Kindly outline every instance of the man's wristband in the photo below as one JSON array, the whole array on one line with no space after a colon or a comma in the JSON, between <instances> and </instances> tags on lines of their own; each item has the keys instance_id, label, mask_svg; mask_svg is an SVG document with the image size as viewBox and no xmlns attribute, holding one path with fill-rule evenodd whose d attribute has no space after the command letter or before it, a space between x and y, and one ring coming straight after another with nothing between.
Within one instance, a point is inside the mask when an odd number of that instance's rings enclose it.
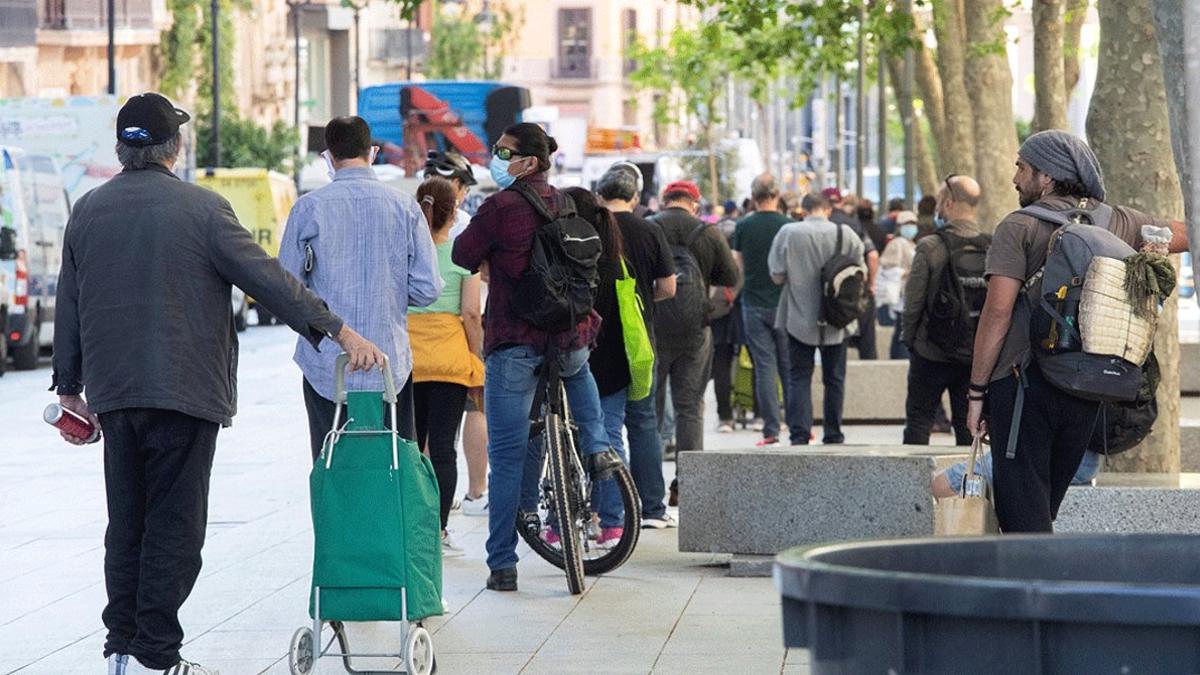
<instances>
[{"instance_id":1,"label":"man's wristband","mask_svg":"<svg viewBox=\"0 0 1200 675\"><path fill-rule=\"evenodd\" d=\"M986 394L988 390L987 384L981 385L973 383L968 384L968 391L974 392L982 394Z\"/></svg>"},{"instance_id":2,"label":"man's wristband","mask_svg":"<svg viewBox=\"0 0 1200 675\"><path fill-rule=\"evenodd\" d=\"M968 394L968 401L985 401L985 396L981 394L976 395L974 394Z\"/></svg>"}]
</instances>

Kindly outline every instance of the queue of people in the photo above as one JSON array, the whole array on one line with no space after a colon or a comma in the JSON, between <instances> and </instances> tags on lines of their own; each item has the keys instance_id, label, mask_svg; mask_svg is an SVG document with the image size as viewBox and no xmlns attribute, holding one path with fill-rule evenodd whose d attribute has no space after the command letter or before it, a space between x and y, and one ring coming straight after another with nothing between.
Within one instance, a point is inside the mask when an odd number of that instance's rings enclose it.
<instances>
[{"instance_id":1,"label":"queue of people","mask_svg":"<svg viewBox=\"0 0 1200 675\"><path fill-rule=\"evenodd\" d=\"M517 521L534 507L526 488L537 463L529 445L529 413L546 359L556 358L596 491L601 547L622 537L623 506L609 478L614 468L628 463L640 496L644 527L676 527L666 508L679 486L664 486L660 433L669 393L678 452L704 450L703 400L708 381L729 375L731 350L713 348L744 339L755 366L754 400L763 421L761 446L781 445L785 425L791 445L813 443L812 381L819 353L824 390L823 443L840 444L848 346L856 335L862 357L875 348L860 324L876 324L875 293L894 318L910 362L904 443L927 444L943 392L949 392L956 443L966 444L988 432L999 452L988 459L1000 525L1005 532L1049 531L1068 485L1097 464L1087 452L1099 405L1065 391L1040 370L1018 296L1044 265L1055 226L1026 211L1005 217L990 238L975 219L981 188L970 176L948 176L917 215L894 203L878 224L865 203L835 191L803 195L799 221L784 214L778 182L767 173L754 180L748 214L723 229L700 218L701 194L690 180L667 185L659 213L638 215L645 185L638 166L618 161L590 190L554 188L547 179L557 142L535 123L506 128L492 149L490 173L500 188L469 219L459 207L474 180L469 163L449 153L431 156L416 197L388 189L374 177L371 130L360 117L335 118L324 131L334 181L294 204L276 261L255 244L224 199L174 176L187 114L156 93L129 98L117 119L117 152L125 171L77 201L67 230L56 317L53 384L62 405L103 428L107 497L105 651L110 673L209 672L180 658L183 631L177 616L201 570L209 481L218 433L236 414L237 343L228 298L234 284L299 334L296 351L314 461L334 420L333 363L340 350L350 354L350 389L381 389L382 366L402 385L397 415L387 423L429 453L439 487L444 556L462 553L446 528L459 489L456 448L460 428L469 474L461 509L489 517L487 589L517 591ZM1082 140L1058 131L1035 134L1020 149L1014 181L1022 206L1097 215L1118 238L1140 248L1145 224L1169 229L1171 253L1187 249L1184 225L1105 203L1104 181L1094 155ZM547 331L522 318L516 286L526 272L544 211L568 206L595 229L601 242L594 309L564 331ZM627 392L638 378L628 357L617 283L632 278L655 359L648 395L632 401ZM963 479L961 466L934 483L943 495ZM733 314L740 325L714 338L712 325Z\"/></svg>"}]
</instances>

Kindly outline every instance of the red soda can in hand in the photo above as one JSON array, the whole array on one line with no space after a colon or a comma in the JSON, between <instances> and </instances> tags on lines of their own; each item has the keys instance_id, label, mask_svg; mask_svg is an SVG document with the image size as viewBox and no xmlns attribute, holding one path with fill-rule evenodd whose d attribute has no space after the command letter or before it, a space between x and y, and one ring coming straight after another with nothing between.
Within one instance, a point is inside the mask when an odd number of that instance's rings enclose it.
<instances>
[{"instance_id":1,"label":"red soda can in hand","mask_svg":"<svg viewBox=\"0 0 1200 675\"><path fill-rule=\"evenodd\" d=\"M100 430L88 419L68 409L57 403L51 403L45 409L43 415L44 421L62 431L79 438L85 438L87 443L94 443L100 439Z\"/></svg>"}]
</instances>

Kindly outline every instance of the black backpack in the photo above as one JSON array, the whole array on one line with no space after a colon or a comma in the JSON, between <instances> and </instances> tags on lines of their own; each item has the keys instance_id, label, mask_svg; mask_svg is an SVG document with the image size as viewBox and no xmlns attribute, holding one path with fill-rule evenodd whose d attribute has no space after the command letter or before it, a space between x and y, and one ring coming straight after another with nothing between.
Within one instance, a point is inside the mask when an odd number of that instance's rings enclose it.
<instances>
[{"instance_id":1,"label":"black backpack","mask_svg":"<svg viewBox=\"0 0 1200 675\"><path fill-rule=\"evenodd\" d=\"M534 233L529 266L516 283L511 305L515 316L536 328L549 333L560 333L573 328L592 311L596 296L599 276L598 263L602 250L601 240L593 225L578 215L573 200L566 194L558 194L563 203L555 214L551 212L540 195L523 182L513 186L547 222Z\"/></svg>"},{"instance_id":2,"label":"black backpack","mask_svg":"<svg viewBox=\"0 0 1200 675\"><path fill-rule=\"evenodd\" d=\"M947 233L939 231L935 234L947 249L947 259L938 277L936 289L926 299L924 316L926 332L929 342L938 348L954 362L968 365L972 363L975 335L979 317L986 299L987 285L984 275L987 251L992 238L985 233L969 239L958 238L961 243L956 247Z\"/></svg>"},{"instance_id":3,"label":"black backpack","mask_svg":"<svg viewBox=\"0 0 1200 675\"><path fill-rule=\"evenodd\" d=\"M680 337L693 337L709 322L709 301L707 281L691 248L709 225L701 222L691 231L683 242L672 243L671 247L676 273L676 292L675 297L655 304L655 336Z\"/></svg>"},{"instance_id":4,"label":"black backpack","mask_svg":"<svg viewBox=\"0 0 1200 675\"><path fill-rule=\"evenodd\" d=\"M860 318L865 310L868 302L866 290L866 269L863 264L862 256L855 256L843 251L843 232L847 227L836 223L837 232L836 247L834 256L822 266L821 274L822 297L818 322L819 326L828 326L839 329L844 328Z\"/></svg>"},{"instance_id":5,"label":"black backpack","mask_svg":"<svg viewBox=\"0 0 1200 675\"><path fill-rule=\"evenodd\" d=\"M1126 402L1102 403L1100 417L1093 431L1088 449L1099 454L1108 455L1119 454L1135 447L1148 436L1157 418L1157 405L1156 392L1161 376L1160 369L1155 354L1151 352L1142 367L1142 382L1135 400Z\"/></svg>"}]
</instances>

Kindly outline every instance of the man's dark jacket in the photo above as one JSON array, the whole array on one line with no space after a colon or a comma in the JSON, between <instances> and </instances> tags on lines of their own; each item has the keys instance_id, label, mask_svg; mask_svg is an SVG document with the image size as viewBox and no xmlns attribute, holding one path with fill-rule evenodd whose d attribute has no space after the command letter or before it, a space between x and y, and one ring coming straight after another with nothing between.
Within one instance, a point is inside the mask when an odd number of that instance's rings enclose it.
<instances>
[{"instance_id":1,"label":"man's dark jacket","mask_svg":"<svg viewBox=\"0 0 1200 675\"><path fill-rule=\"evenodd\" d=\"M167 409L228 426L236 412L236 380L238 345L231 305L231 285L236 285L315 345L339 332L343 322L259 246L237 220L229 203L217 193L183 182L163 166L126 171L77 200L66 230L58 288L53 359L54 385L61 396L86 392L89 409L96 414L127 408Z\"/></svg>"}]
</instances>

